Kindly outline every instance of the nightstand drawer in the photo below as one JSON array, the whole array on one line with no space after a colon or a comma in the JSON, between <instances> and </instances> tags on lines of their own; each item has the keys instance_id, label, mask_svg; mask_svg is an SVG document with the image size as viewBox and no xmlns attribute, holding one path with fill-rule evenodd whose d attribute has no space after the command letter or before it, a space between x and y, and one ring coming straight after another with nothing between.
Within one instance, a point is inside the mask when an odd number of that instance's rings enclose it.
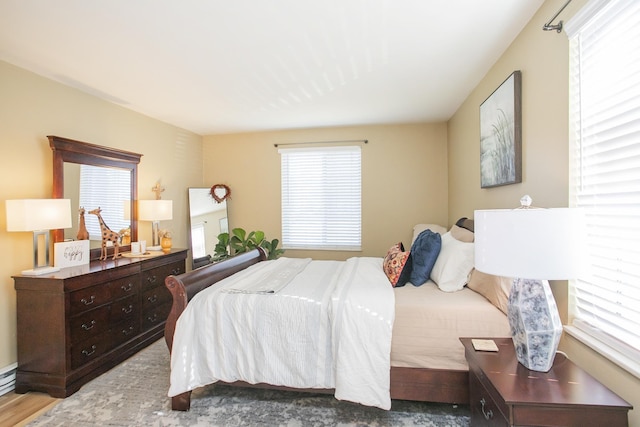
<instances>
[{"instance_id":1,"label":"nightstand drawer","mask_svg":"<svg viewBox=\"0 0 640 427\"><path fill-rule=\"evenodd\" d=\"M510 425L505 416L500 410L499 407L474 373L470 371L470 399L471 421L471 426L508 426Z\"/></svg>"}]
</instances>

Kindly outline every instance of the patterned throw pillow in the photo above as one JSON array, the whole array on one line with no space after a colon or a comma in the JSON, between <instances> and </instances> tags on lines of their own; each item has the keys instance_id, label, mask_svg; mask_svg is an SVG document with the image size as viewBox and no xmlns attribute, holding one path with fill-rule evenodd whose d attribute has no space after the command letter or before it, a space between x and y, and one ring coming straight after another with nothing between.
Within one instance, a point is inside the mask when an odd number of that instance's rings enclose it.
<instances>
[{"instance_id":1,"label":"patterned throw pillow","mask_svg":"<svg viewBox=\"0 0 640 427\"><path fill-rule=\"evenodd\" d=\"M411 259L410 252L405 252L403 244L400 242L397 244L392 246L385 257L383 263L383 269L393 287L399 287L403 286L407 283L411 269Z\"/></svg>"}]
</instances>

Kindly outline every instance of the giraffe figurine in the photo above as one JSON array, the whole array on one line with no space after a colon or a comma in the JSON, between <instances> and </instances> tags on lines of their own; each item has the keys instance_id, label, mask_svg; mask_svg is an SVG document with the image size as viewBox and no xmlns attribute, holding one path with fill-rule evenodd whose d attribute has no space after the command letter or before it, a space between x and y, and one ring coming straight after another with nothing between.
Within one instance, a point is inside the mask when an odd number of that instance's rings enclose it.
<instances>
[{"instance_id":1,"label":"giraffe figurine","mask_svg":"<svg viewBox=\"0 0 640 427\"><path fill-rule=\"evenodd\" d=\"M89 234L85 224L85 211L84 207L80 207L79 212L79 226L77 236L77 240L89 240Z\"/></svg>"},{"instance_id":2,"label":"giraffe figurine","mask_svg":"<svg viewBox=\"0 0 640 427\"><path fill-rule=\"evenodd\" d=\"M100 214L101 212L100 206L99 208L89 211L89 214L93 214L97 216L100 224L102 239L101 253L100 260L106 260L107 256L107 242L109 241L113 242L114 248L114 252L113 259L115 260L118 256L119 252L120 240L120 235L116 232L112 231L105 223Z\"/></svg>"}]
</instances>

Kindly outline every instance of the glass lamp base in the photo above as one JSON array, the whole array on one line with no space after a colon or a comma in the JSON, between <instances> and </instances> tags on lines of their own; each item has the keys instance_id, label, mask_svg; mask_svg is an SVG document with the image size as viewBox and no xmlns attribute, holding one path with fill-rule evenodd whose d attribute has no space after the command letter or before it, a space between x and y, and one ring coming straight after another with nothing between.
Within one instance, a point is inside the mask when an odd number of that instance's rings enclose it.
<instances>
[{"instance_id":1,"label":"glass lamp base","mask_svg":"<svg viewBox=\"0 0 640 427\"><path fill-rule=\"evenodd\" d=\"M517 358L520 363L532 371L547 372L551 369L563 330L556 303L547 280L514 279L509 298L508 317Z\"/></svg>"}]
</instances>

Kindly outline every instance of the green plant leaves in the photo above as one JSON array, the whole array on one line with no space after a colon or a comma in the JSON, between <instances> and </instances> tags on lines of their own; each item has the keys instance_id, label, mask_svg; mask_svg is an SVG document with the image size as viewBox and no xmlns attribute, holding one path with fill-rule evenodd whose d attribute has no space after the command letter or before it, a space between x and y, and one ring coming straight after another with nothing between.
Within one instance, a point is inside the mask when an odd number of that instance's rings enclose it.
<instances>
[{"instance_id":1,"label":"green plant leaves","mask_svg":"<svg viewBox=\"0 0 640 427\"><path fill-rule=\"evenodd\" d=\"M285 252L283 249L278 249L279 240L274 238L271 242L265 239L265 233L260 230L252 231L248 233L242 228L234 228L230 233L221 233L218 237L218 242L215 247L215 260L222 260L236 254L244 253L259 247L264 248L267 253L268 259L276 259Z\"/></svg>"}]
</instances>

